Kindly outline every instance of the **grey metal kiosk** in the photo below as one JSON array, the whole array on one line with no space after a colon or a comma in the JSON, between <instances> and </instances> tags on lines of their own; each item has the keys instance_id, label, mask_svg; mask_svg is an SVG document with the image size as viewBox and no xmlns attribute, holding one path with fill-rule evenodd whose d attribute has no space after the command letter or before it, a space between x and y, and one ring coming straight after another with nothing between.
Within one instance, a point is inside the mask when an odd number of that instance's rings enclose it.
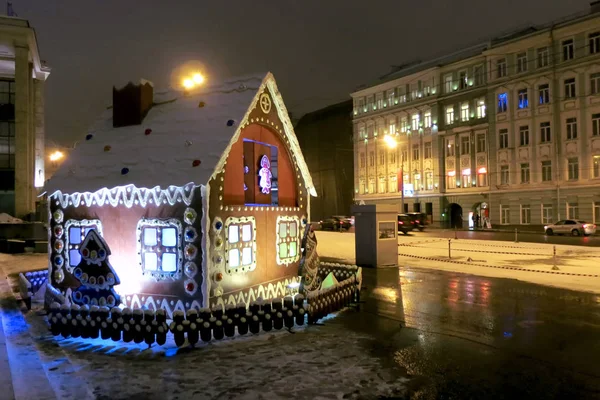
<instances>
[{"instance_id":1,"label":"grey metal kiosk","mask_svg":"<svg viewBox=\"0 0 600 400\"><path fill-rule=\"evenodd\" d=\"M352 213L355 217L355 242L356 264L360 266L375 267L397 265L398 259L398 238L397 240L398 209L396 205L356 205L352 207Z\"/></svg>"}]
</instances>

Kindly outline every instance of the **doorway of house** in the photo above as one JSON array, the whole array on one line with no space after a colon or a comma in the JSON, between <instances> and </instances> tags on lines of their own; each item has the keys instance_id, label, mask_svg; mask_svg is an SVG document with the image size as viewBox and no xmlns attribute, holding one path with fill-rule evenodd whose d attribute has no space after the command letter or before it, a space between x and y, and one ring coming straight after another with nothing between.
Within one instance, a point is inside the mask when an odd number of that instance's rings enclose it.
<instances>
[{"instance_id":1,"label":"doorway of house","mask_svg":"<svg viewBox=\"0 0 600 400\"><path fill-rule=\"evenodd\" d=\"M451 203L449 206L450 216L450 226L451 228L462 229L463 225L462 208L461 206L455 203Z\"/></svg>"}]
</instances>

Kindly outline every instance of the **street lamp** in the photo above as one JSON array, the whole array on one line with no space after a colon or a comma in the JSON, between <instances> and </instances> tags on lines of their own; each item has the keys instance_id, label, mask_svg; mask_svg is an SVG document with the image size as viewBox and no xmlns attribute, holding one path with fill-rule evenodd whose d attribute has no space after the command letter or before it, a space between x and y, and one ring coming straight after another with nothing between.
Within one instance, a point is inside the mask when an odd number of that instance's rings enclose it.
<instances>
[{"instance_id":1,"label":"street lamp","mask_svg":"<svg viewBox=\"0 0 600 400\"><path fill-rule=\"evenodd\" d=\"M404 213L404 198L403 177L402 160L400 160L400 166L397 171L397 179L398 189L401 194L401 213ZM393 136L389 135L385 135L383 139L386 145L390 149L394 149L398 146L398 142Z\"/></svg>"},{"instance_id":2,"label":"street lamp","mask_svg":"<svg viewBox=\"0 0 600 400\"><path fill-rule=\"evenodd\" d=\"M194 72L191 76L187 76L183 77L181 83L185 90L189 90L204 83L205 79L203 75L198 72Z\"/></svg>"},{"instance_id":3,"label":"street lamp","mask_svg":"<svg viewBox=\"0 0 600 400\"><path fill-rule=\"evenodd\" d=\"M49 156L50 161L56 162L63 158L64 154L60 151L57 150Z\"/></svg>"}]
</instances>

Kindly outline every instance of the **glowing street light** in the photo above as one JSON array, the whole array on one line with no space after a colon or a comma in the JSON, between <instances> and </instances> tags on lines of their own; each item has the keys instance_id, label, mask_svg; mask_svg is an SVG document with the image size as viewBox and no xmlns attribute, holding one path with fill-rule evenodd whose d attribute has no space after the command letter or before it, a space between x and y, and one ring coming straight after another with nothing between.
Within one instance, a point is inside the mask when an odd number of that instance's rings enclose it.
<instances>
[{"instance_id":1,"label":"glowing street light","mask_svg":"<svg viewBox=\"0 0 600 400\"><path fill-rule=\"evenodd\" d=\"M50 161L52 161L54 162L59 160L63 158L64 154L62 152L57 150L49 156Z\"/></svg>"},{"instance_id":2,"label":"glowing street light","mask_svg":"<svg viewBox=\"0 0 600 400\"><path fill-rule=\"evenodd\" d=\"M188 78L185 78L182 83L185 89L190 89L194 87L195 85L193 80Z\"/></svg>"},{"instance_id":3,"label":"glowing street light","mask_svg":"<svg viewBox=\"0 0 600 400\"><path fill-rule=\"evenodd\" d=\"M188 77L184 77L182 81L182 86L183 86L185 90L190 90L202 84L205 80L204 76L200 73L196 72L191 75L191 78L188 74Z\"/></svg>"},{"instance_id":4,"label":"glowing street light","mask_svg":"<svg viewBox=\"0 0 600 400\"><path fill-rule=\"evenodd\" d=\"M195 73L193 76L193 80L194 84L202 84L204 81L204 77L203 75L199 73Z\"/></svg>"},{"instance_id":5,"label":"glowing street light","mask_svg":"<svg viewBox=\"0 0 600 400\"><path fill-rule=\"evenodd\" d=\"M398 144L396 140L391 136L389 135L385 135L384 137L384 141L388 148L393 149L395 149L396 148Z\"/></svg>"}]
</instances>

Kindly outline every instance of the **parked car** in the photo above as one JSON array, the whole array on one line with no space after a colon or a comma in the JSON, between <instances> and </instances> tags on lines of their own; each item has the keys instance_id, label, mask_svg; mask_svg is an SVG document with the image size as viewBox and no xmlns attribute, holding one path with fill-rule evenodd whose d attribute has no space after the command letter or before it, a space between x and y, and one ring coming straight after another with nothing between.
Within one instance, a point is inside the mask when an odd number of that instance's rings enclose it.
<instances>
[{"instance_id":1,"label":"parked car","mask_svg":"<svg viewBox=\"0 0 600 400\"><path fill-rule=\"evenodd\" d=\"M586 236L590 235L595 234L596 230L596 225L588 223L583 221L575 220L562 220L553 224L545 226L544 228L546 235L561 234L570 234L574 236L578 236L582 235Z\"/></svg>"},{"instance_id":2,"label":"parked car","mask_svg":"<svg viewBox=\"0 0 600 400\"><path fill-rule=\"evenodd\" d=\"M405 214L399 214L398 217L398 232L401 232L406 235L411 231L415 229L415 225L413 221L409 215Z\"/></svg>"},{"instance_id":3,"label":"parked car","mask_svg":"<svg viewBox=\"0 0 600 400\"><path fill-rule=\"evenodd\" d=\"M410 217L413 222L415 229L418 229L419 231L423 231L427 222L427 218L425 214L426 213L414 212L410 212L406 214Z\"/></svg>"},{"instance_id":4,"label":"parked car","mask_svg":"<svg viewBox=\"0 0 600 400\"><path fill-rule=\"evenodd\" d=\"M327 230L340 231L340 225L342 230L348 230L353 225L348 217L338 216L333 216L326 219L320 221L320 225L322 230Z\"/></svg>"}]
</instances>

